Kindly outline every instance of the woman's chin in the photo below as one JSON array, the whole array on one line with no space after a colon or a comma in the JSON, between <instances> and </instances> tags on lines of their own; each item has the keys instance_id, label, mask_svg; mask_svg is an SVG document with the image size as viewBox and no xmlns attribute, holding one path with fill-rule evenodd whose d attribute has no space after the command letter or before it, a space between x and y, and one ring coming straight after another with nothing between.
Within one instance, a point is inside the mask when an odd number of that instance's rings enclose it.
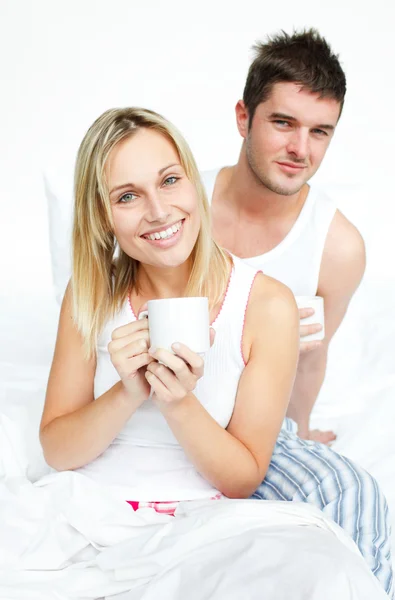
<instances>
[{"instance_id":1,"label":"woman's chin","mask_svg":"<svg viewBox=\"0 0 395 600\"><path fill-rule=\"evenodd\" d=\"M165 269L170 268L178 268L187 263L188 263L192 253L192 249L187 249L183 250L174 248L173 252L164 252L159 255L148 257L150 256L146 256L140 260L140 263L148 266L160 269L163 268Z\"/></svg>"}]
</instances>

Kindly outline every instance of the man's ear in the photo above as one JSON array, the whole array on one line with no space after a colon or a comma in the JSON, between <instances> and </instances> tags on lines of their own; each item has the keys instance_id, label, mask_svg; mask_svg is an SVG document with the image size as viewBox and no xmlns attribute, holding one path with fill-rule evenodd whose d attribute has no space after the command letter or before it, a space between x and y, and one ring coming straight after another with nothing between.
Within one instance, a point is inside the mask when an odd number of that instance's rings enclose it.
<instances>
[{"instance_id":1,"label":"man's ear","mask_svg":"<svg viewBox=\"0 0 395 600\"><path fill-rule=\"evenodd\" d=\"M235 109L237 126L241 137L245 139L247 137L249 128L249 117L247 108L246 108L243 100L239 100L236 105Z\"/></svg>"}]
</instances>

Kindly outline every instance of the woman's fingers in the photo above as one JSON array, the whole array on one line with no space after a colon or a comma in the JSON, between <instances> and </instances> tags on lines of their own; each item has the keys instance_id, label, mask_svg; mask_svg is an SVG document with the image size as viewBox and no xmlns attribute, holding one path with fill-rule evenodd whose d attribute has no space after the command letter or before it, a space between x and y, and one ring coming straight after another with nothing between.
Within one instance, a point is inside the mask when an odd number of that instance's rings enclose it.
<instances>
[{"instance_id":1,"label":"woman's fingers","mask_svg":"<svg viewBox=\"0 0 395 600\"><path fill-rule=\"evenodd\" d=\"M172 395L168 389L154 373L150 371L147 366L147 370L145 374L145 378L151 387L151 393L153 392L159 400L166 402L170 402L174 399Z\"/></svg>"},{"instance_id":2,"label":"woman's fingers","mask_svg":"<svg viewBox=\"0 0 395 600\"><path fill-rule=\"evenodd\" d=\"M188 364L192 372L199 378L203 375L204 369L204 361L202 356L191 350L185 345L181 343L176 343L172 345L172 348L175 353L177 357L181 358L183 362Z\"/></svg>"},{"instance_id":3,"label":"woman's fingers","mask_svg":"<svg viewBox=\"0 0 395 600\"><path fill-rule=\"evenodd\" d=\"M131 335L135 333L144 331L148 331L148 319L140 319L142 320L137 320L120 327L116 328L112 333L112 340L116 340L123 337Z\"/></svg>"},{"instance_id":4,"label":"woman's fingers","mask_svg":"<svg viewBox=\"0 0 395 600\"><path fill-rule=\"evenodd\" d=\"M175 343L172 347L176 354L164 349L158 349L150 348L149 352L155 359L169 367L183 383L188 384L192 374L194 379L198 379L203 375L204 369L204 361L199 355L191 351L186 345Z\"/></svg>"},{"instance_id":5,"label":"woman's fingers","mask_svg":"<svg viewBox=\"0 0 395 600\"><path fill-rule=\"evenodd\" d=\"M148 352L148 342L144 339L139 339L122 347L115 351L113 348L110 352L111 362L121 377L128 375L136 371L143 366L155 360Z\"/></svg>"},{"instance_id":6,"label":"woman's fingers","mask_svg":"<svg viewBox=\"0 0 395 600\"><path fill-rule=\"evenodd\" d=\"M144 331L134 332L126 336L112 340L108 345L108 350L110 354L117 352L132 345L132 344L136 344L136 348L140 347L142 349L140 351L148 350L149 346L149 334L148 330Z\"/></svg>"},{"instance_id":7,"label":"woman's fingers","mask_svg":"<svg viewBox=\"0 0 395 600\"><path fill-rule=\"evenodd\" d=\"M147 353L143 353L125 362L125 373L124 377L133 378L137 373L137 371L143 367L147 366L156 361Z\"/></svg>"},{"instance_id":8,"label":"woman's fingers","mask_svg":"<svg viewBox=\"0 0 395 600\"><path fill-rule=\"evenodd\" d=\"M177 357L179 357L190 366L192 373L198 378L202 377L204 370L204 360L202 356L196 353L191 350L185 345L181 343L176 343L172 345L173 352L174 351Z\"/></svg>"},{"instance_id":9,"label":"woman's fingers","mask_svg":"<svg viewBox=\"0 0 395 600\"><path fill-rule=\"evenodd\" d=\"M173 400L180 400L184 398L190 390L186 388L169 368L164 365L154 361L147 366L146 378L149 382L153 381L154 383L153 388L158 397L162 400L169 402ZM151 374L153 378L149 378Z\"/></svg>"}]
</instances>

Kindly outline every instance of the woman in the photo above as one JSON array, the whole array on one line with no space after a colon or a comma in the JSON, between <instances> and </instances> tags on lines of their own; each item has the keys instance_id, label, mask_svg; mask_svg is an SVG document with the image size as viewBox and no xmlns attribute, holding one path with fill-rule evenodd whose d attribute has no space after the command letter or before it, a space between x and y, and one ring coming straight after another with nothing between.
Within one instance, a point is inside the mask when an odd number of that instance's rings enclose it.
<instances>
[{"instance_id":1,"label":"woman","mask_svg":"<svg viewBox=\"0 0 395 600\"><path fill-rule=\"evenodd\" d=\"M89 129L78 152L75 185L75 214L73 236L73 273L62 304L57 341L39 434L47 463L57 470L75 470L110 487L119 498L129 502L135 510L147 505L173 516L179 501L250 497L265 477L287 408L296 372L299 344L299 316L293 295L285 286L224 253L212 240L207 202L191 152L178 131L158 114L142 109L107 110ZM209 302L213 344L205 360L181 344L172 345L174 353L150 347L147 321L137 319L149 299L207 295Z\"/></svg>"},{"instance_id":2,"label":"woman","mask_svg":"<svg viewBox=\"0 0 395 600\"><path fill-rule=\"evenodd\" d=\"M49 381L40 435L47 462L57 470L79 469L91 477L113 484L125 500L158 502L213 497L219 493L231 498L248 498L263 480L286 412L298 360L298 315L293 295L285 286L231 259L211 239L208 207L192 155L179 133L162 118L146 110L109 110L94 123L84 139L78 155L75 186L76 200L73 240L73 276L63 301L57 343ZM216 339L206 359L206 376L196 392L192 393L204 371L203 359L183 346L173 353L149 348L148 321L135 318L150 298L207 295ZM169 239L150 239L155 232L166 231L171 227L179 228ZM143 472L140 465L152 466L152 471ZM120 256L113 261L117 241ZM150 386L154 393L149 401Z\"/></svg>"}]
</instances>

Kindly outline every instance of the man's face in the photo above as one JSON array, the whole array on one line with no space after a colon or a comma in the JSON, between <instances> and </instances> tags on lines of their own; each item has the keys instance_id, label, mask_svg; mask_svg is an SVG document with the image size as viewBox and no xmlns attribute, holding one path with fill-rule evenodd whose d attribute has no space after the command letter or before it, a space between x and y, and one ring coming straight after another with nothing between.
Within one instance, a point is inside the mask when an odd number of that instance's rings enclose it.
<instances>
[{"instance_id":1,"label":"man's face","mask_svg":"<svg viewBox=\"0 0 395 600\"><path fill-rule=\"evenodd\" d=\"M257 106L249 132L247 121L245 134L247 159L250 167L260 182L271 191L283 195L291 195L297 193L319 168L334 132L340 113L340 105L338 101L328 98L320 98L318 94L302 89L299 84L285 82L275 84L269 98Z\"/></svg>"}]
</instances>

